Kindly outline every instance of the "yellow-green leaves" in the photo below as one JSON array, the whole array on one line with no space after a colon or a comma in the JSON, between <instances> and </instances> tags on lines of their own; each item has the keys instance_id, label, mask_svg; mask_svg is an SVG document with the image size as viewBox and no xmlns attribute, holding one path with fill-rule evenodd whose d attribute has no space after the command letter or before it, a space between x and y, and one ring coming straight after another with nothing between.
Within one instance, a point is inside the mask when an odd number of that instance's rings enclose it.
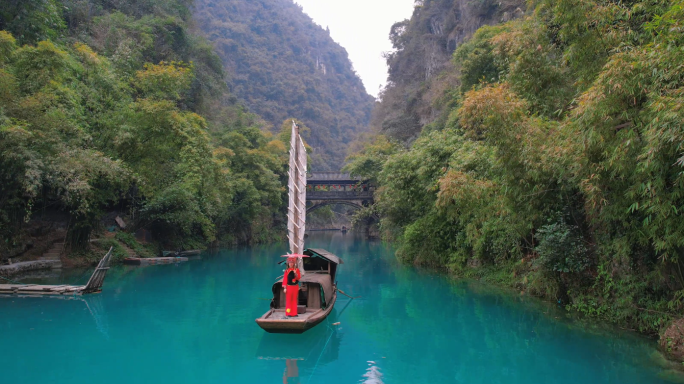
<instances>
[{"instance_id":1,"label":"yellow-green leaves","mask_svg":"<svg viewBox=\"0 0 684 384\"><path fill-rule=\"evenodd\" d=\"M16 40L9 32L0 30L0 66L4 64L11 56L16 48Z\"/></svg>"},{"instance_id":2,"label":"yellow-green leaves","mask_svg":"<svg viewBox=\"0 0 684 384\"><path fill-rule=\"evenodd\" d=\"M662 15L655 15L652 20L645 25L646 30L655 34L656 36L656 40L663 40L667 42L681 45L684 40L683 38L684 26L684 1L680 0L676 1L670 2L671 7Z\"/></svg>"},{"instance_id":3,"label":"yellow-green leaves","mask_svg":"<svg viewBox=\"0 0 684 384\"><path fill-rule=\"evenodd\" d=\"M35 46L25 46L17 50L15 54L15 58L16 62L14 66L16 76L20 83L20 90L25 94L30 94L35 92L48 85L51 81L58 82L62 80L69 65L69 54L64 50L59 48L49 41L41 41Z\"/></svg>"},{"instance_id":4,"label":"yellow-green leaves","mask_svg":"<svg viewBox=\"0 0 684 384\"><path fill-rule=\"evenodd\" d=\"M362 149L351 155L347 159L347 164L343 170L350 172L354 176L358 176L377 182L379 175L385 163L390 156L400 151L400 145L392 141L383 135L378 135L372 138L368 138L369 142L366 142Z\"/></svg>"},{"instance_id":5,"label":"yellow-green leaves","mask_svg":"<svg viewBox=\"0 0 684 384\"><path fill-rule=\"evenodd\" d=\"M145 70L137 71L135 76L134 85L143 93L144 97L158 99L179 100L189 88L194 77L192 64L187 64L180 62L172 62L168 63L162 62L158 64L145 64Z\"/></svg>"},{"instance_id":6,"label":"yellow-green leaves","mask_svg":"<svg viewBox=\"0 0 684 384\"><path fill-rule=\"evenodd\" d=\"M521 124L526 117L526 102L518 97L505 85L487 86L481 89L467 92L459 112L461 126L465 129L471 139L486 139L496 142L502 141L512 128Z\"/></svg>"},{"instance_id":7,"label":"yellow-green leaves","mask_svg":"<svg viewBox=\"0 0 684 384\"><path fill-rule=\"evenodd\" d=\"M10 73L1 68L0 69L0 104L5 106L13 100L16 94L17 90L17 86L15 77Z\"/></svg>"},{"instance_id":8,"label":"yellow-green leaves","mask_svg":"<svg viewBox=\"0 0 684 384\"><path fill-rule=\"evenodd\" d=\"M102 60L97 53L96 53L88 46L82 43L76 42L73 47L76 54L81 58L83 62L90 65L95 66L102 64Z\"/></svg>"}]
</instances>

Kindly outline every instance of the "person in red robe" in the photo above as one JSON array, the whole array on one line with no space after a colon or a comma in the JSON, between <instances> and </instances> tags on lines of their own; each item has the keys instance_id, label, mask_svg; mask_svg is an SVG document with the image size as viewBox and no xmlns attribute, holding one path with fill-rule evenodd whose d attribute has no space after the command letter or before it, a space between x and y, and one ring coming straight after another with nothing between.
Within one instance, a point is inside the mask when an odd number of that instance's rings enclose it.
<instances>
[{"instance_id":1,"label":"person in red robe","mask_svg":"<svg viewBox=\"0 0 684 384\"><path fill-rule=\"evenodd\" d=\"M288 267L285 271L282 284L286 295L286 311L285 315L292 317L297 316L297 310L299 287L298 283L301 277L300 271L297 267L297 263L296 258L292 257L287 260Z\"/></svg>"}]
</instances>

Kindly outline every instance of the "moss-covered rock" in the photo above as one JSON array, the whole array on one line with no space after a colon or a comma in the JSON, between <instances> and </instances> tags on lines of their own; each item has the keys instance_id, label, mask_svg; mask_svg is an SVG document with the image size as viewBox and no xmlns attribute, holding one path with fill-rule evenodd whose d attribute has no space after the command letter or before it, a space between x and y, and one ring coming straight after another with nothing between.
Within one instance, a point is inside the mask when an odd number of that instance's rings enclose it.
<instances>
[{"instance_id":1,"label":"moss-covered rock","mask_svg":"<svg viewBox=\"0 0 684 384\"><path fill-rule=\"evenodd\" d=\"M671 323L661 334L659 343L664 352L666 353L669 358L680 362L684 362L684 317Z\"/></svg>"}]
</instances>

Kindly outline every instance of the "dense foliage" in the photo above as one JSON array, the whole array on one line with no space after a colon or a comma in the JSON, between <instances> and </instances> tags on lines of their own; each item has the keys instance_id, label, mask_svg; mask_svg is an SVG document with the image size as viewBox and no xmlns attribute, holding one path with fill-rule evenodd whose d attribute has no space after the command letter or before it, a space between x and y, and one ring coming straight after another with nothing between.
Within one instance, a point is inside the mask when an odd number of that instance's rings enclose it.
<instances>
[{"instance_id":1,"label":"dense foliage","mask_svg":"<svg viewBox=\"0 0 684 384\"><path fill-rule=\"evenodd\" d=\"M208 43L188 30L191 15L187 0L32 0L2 2L0 11L0 51L0 235L5 247L11 247L25 224L37 213L47 209L67 212L70 217L69 236L72 247L84 247L103 214L111 209L126 212L136 228L146 228L173 245L219 239L232 242L266 240L274 223L274 213L282 211L283 178L287 154L284 142L260 130L261 121L238 106L225 88L223 65Z\"/></svg>"},{"instance_id":2,"label":"dense foliage","mask_svg":"<svg viewBox=\"0 0 684 384\"><path fill-rule=\"evenodd\" d=\"M646 332L655 332L683 309L684 186L683 181L684 61L683 4L682 0L656 0L621 2L593 0L541 0L531 3L526 16L495 26L484 26L455 50L451 64L435 77L449 80L433 101L435 116L417 125L421 134L409 148L394 140L407 138L381 125L390 138L380 137L350 158L350 172L377 179L380 185L374 209L382 216L383 233L400 241L399 256L407 262L446 267L457 274L483 277L510 284L527 291L547 296L584 313L626 324ZM405 48L425 37L394 29L391 37ZM424 0L408 25L424 21L421 15L445 1ZM382 99L381 109L393 111L394 98ZM396 57L407 54L400 49L388 58L390 66L397 66ZM392 77L403 68L391 68Z\"/></svg>"},{"instance_id":3,"label":"dense foliage","mask_svg":"<svg viewBox=\"0 0 684 384\"><path fill-rule=\"evenodd\" d=\"M195 0L195 16L201 29L214 44L230 73L229 80L231 91L246 104L250 111L257 113L277 128L286 117L296 116L312 129L309 141L313 149L311 167L316 170L338 170L346 155L348 145L361 132L367 130L373 105L373 98L367 94L361 81L353 70L345 49L333 41L328 32L317 25L291 0Z\"/></svg>"}]
</instances>

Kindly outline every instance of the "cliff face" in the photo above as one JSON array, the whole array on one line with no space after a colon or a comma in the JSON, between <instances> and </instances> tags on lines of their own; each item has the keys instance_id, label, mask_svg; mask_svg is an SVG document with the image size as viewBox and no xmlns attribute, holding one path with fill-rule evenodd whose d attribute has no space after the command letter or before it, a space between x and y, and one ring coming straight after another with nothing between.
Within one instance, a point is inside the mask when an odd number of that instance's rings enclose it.
<instances>
[{"instance_id":1,"label":"cliff face","mask_svg":"<svg viewBox=\"0 0 684 384\"><path fill-rule=\"evenodd\" d=\"M208 38L213 42L229 74L229 84L232 92L247 105L250 110L260 115L278 129L286 118L297 118L312 130L307 140L314 150L312 165L316 170L334 170L339 168L345 158L348 143L368 127L374 100L365 90L361 81L354 71L344 48L333 41L328 32L316 24L291 0L195 0L195 14L197 24Z\"/></svg>"},{"instance_id":2,"label":"cliff face","mask_svg":"<svg viewBox=\"0 0 684 384\"><path fill-rule=\"evenodd\" d=\"M526 3L521 0L507 0L503 1L485 0L476 1L460 0L418 0L411 19L396 23L389 33L395 50L386 56L389 69L389 82L381 96L382 100L375 111L372 124L382 132L403 141L409 141L416 137L424 126L439 116L439 102L435 102L447 87L457 84L456 75L450 70L452 53L481 26L502 23L523 15Z\"/></svg>"}]
</instances>

